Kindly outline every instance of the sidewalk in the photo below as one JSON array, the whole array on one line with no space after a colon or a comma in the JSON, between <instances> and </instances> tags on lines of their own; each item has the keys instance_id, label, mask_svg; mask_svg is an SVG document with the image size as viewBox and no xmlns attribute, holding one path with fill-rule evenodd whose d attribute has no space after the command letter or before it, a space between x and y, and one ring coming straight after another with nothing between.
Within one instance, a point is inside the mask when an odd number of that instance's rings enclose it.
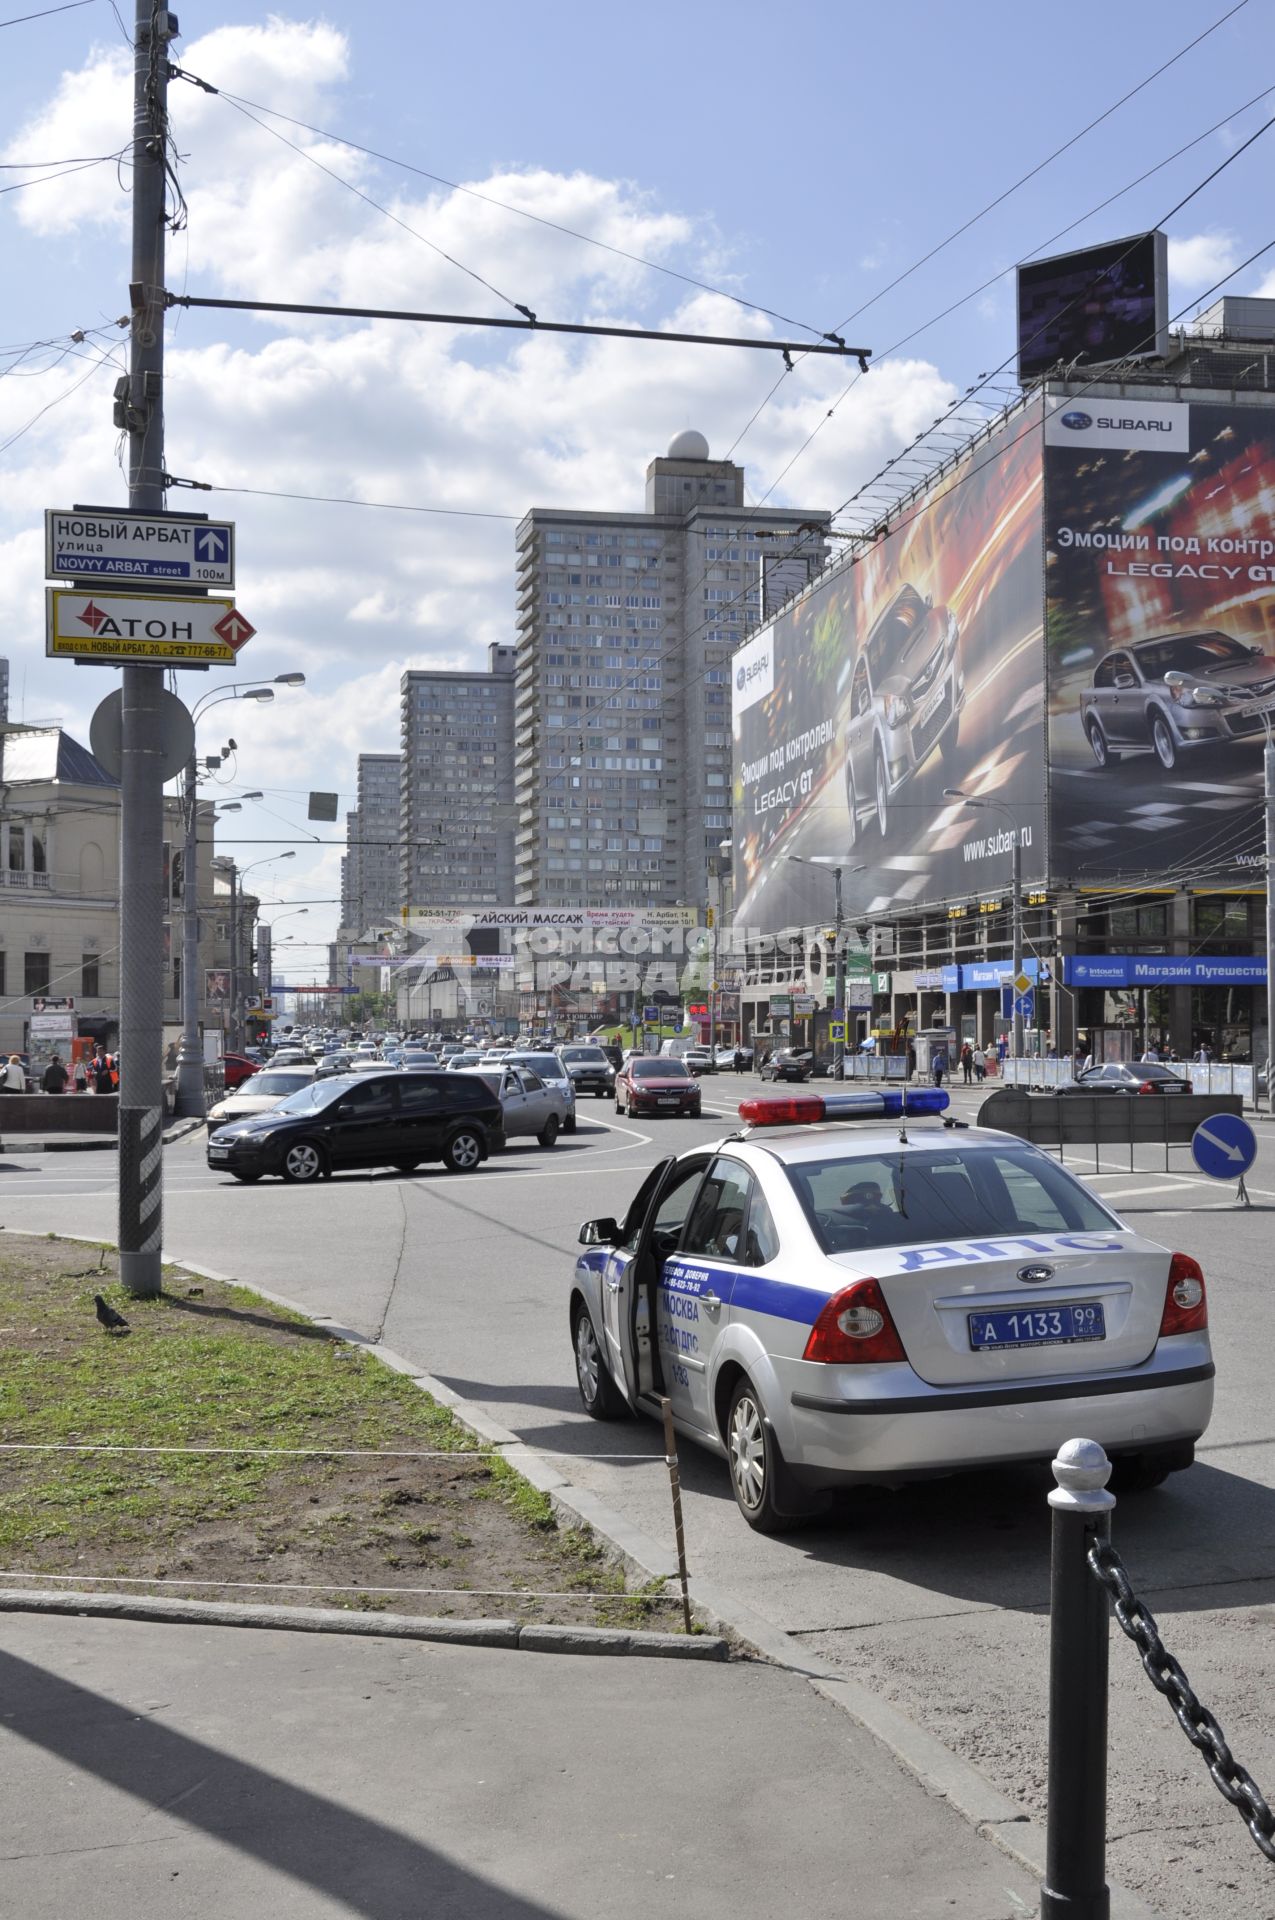
<instances>
[{"instance_id":1,"label":"sidewalk","mask_svg":"<svg viewBox=\"0 0 1275 1920\"><path fill-rule=\"evenodd\" d=\"M22 1133L5 1130L0 1138L0 1156L13 1156L41 1152L115 1151L118 1143L115 1133L56 1133L49 1135ZM164 1144L170 1144L204 1127L203 1119L177 1119L167 1121L163 1135ZM4 1109L0 1106L0 1122Z\"/></svg>"},{"instance_id":2,"label":"sidewalk","mask_svg":"<svg viewBox=\"0 0 1275 1920\"><path fill-rule=\"evenodd\" d=\"M380 1639L10 1614L0 1620L0 1829L6 1834L4 1910L34 1920L91 1912L95 1920L221 1920L226 1914L285 1913L293 1920L416 1920L436 1914L462 1920L651 1920L672 1913L703 1920L818 1912L891 1920L1021 1920L1039 1909L1035 1882L795 1675L755 1663L711 1665L446 1647Z\"/></svg>"}]
</instances>

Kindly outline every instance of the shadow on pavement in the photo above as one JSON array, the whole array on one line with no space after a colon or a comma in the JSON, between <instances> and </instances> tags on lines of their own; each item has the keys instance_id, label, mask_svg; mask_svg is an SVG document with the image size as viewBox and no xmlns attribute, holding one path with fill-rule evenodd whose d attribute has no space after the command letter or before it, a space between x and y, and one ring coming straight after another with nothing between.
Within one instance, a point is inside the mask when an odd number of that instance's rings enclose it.
<instances>
[{"instance_id":1,"label":"shadow on pavement","mask_svg":"<svg viewBox=\"0 0 1275 1920\"><path fill-rule=\"evenodd\" d=\"M404 1920L408 1914L445 1913L463 1920L554 1920L552 1910L514 1895L436 1851L325 1796L311 1792L183 1734L101 1694L86 1690L8 1652L0 1652L0 1689L9 1731L128 1795L342 1903L342 1910L372 1920Z\"/></svg>"}]
</instances>

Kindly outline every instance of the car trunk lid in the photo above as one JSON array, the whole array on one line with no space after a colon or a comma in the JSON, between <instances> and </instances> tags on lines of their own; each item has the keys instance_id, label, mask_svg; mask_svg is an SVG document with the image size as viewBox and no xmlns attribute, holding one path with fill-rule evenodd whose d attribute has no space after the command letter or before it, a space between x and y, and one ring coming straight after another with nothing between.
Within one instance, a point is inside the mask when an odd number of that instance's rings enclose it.
<instances>
[{"instance_id":1,"label":"car trunk lid","mask_svg":"<svg viewBox=\"0 0 1275 1920\"><path fill-rule=\"evenodd\" d=\"M1122 1229L1107 1231L956 1240L910 1248L881 1248L831 1256L838 1266L877 1278L911 1366L926 1383L941 1386L1066 1376L1081 1368L1086 1372L1119 1371L1143 1363L1156 1346L1170 1258L1164 1249ZM970 1316L1005 1315L989 1345L973 1345ZM1092 1338L1094 1315L1065 1315L1060 1309L1101 1307L1102 1338Z\"/></svg>"}]
</instances>

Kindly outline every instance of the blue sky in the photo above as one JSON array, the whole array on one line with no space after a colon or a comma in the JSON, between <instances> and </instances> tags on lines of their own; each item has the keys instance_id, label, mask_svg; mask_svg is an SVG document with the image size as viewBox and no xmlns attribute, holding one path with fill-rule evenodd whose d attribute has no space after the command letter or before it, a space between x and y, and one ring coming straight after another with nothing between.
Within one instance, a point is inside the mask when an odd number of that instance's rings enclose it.
<instances>
[{"instance_id":1,"label":"blue sky","mask_svg":"<svg viewBox=\"0 0 1275 1920\"><path fill-rule=\"evenodd\" d=\"M1275 9L1253 1L896 287L888 284L1225 13L1168 0L1035 6L919 0L884 9L818 4L788 18L769 6L612 8L329 4L324 11L187 2L175 59L219 86L820 328L837 326L879 354L1152 167L1151 178L1071 231L1059 247L1133 232L1157 221L1275 111L1275 49ZM510 515L510 520L453 520L218 493L211 505L239 522L241 605L259 629L243 666L264 676L303 666L311 687L262 711L223 707L216 718L240 743L233 787L266 789L272 815L304 823L307 787L352 789L356 752L397 747L397 684L403 666L470 662L513 627L513 521L531 505L639 505L644 464L684 425L701 427L718 455L739 435L781 370L772 355L185 313L170 336L169 468L228 487L333 494ZM0 467L0 569L11 614L13 683L28 719L58 715L82 735L108 676L43 660L39 507L124 498L109 410L113 371L76 356L51 364L73 328L105 326L126 307L128 199L112 164L0 197L4 282L0 345L62 344L0 365ZM172 103L191 227L170 245L169 286L193 291L505 313L509 307L228 104L175 84ZM277 128L493 285L543 316L782 336L793 329L390 165L276 122ZM771 496L781 503L833 507L1013 346L1011 273L883 362L836 410ZM13 163L101 155L128 141L128 54L108 0L48 18L0 29L4 186L30 179ZM1269 214L1273 130L1168 223L1175 312L1275 235ZM808 359L787 379L739 444L751 500L762 496L847 385L842 368ZM311 901L306 937L331 931L339 849L302 846L279 874L278 898ZM1228 292L1275 291L1275 251L1227 284ZM245 810L244 836L288 830ZM1160 161L1221 122L1169 166ZM297 951L296 978L321 956Z\"/></svg>"}]
</instances>

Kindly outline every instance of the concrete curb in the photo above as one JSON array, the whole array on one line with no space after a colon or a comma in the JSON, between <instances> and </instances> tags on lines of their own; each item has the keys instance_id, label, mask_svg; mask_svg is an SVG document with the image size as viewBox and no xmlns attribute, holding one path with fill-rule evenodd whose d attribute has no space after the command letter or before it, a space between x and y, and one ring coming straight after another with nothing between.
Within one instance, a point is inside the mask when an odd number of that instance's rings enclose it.
<instances>
[{"instance_id":1,"label":"concrete curb","mask_svg":"<svg viewBox=\"0 0 1275 1920\"><path fill-rule=\"evenodd\" d=\"M117 1135L112 1133L103 1135L75 1135L60 1137L26 1138L16 1134L0 1142L0 1153L14 1156L35 1153L114 1151L118 1146ZM162 1134L163 1145L172 1144L205 1126L202 1119L188 1118L174 1122Z\"/></svg>"},{"instance_id":2,"label":"concrete curb","mask_svg":"<svg viewBox=\"0 0 1275 1920\"><path fill-rule=\"evenodd\" d=\"M947 1802L983 1836L1042 1881L1045 1868L1045 1834L1039 1826L970 1764L921 1726L860 1683L808 1653L799 1640L764 1619L734 1595L692 1577L689 1590L697 1610L710 1626L727 1630L768 1661L808 1680L821 1696L854 1719L930 1792ZM333 1320L309 1314L297 1302L258 1286L251 1288L265 1299L303 1315L335 1337L359 1346L430 1394L465 1426L500 1451L550 1502L556 1514L589 1526L614 1548L630 1577L667 1580L678 1572L674 1555L586 1490L572 1486L546 1457L446 1385L396 1352ZM1139 1895L1110 1881L1110 1920L1163 1920ZM172 1263L225 1284L252 1284L173 1256Z\"/></svg>"},{"instance_id":3,"label":"concrete curb","mask_svg":"<svg viewBox=\"0 0 1275 1920\"><path fill-rule=\"evenodd\" d=\"M720 1661L728 1658L725 1640L707 1635L686 1636L641 1630L523 1625L511 1619L458 1619L383 1613L358 1613L335 1608L188 1600L106 1593L0 1589L0 1611L115 1618L169 1624L193 1624L417 1640L435 1643L570 1654L619 1655Z\"/></svg>"}]
</instances>

